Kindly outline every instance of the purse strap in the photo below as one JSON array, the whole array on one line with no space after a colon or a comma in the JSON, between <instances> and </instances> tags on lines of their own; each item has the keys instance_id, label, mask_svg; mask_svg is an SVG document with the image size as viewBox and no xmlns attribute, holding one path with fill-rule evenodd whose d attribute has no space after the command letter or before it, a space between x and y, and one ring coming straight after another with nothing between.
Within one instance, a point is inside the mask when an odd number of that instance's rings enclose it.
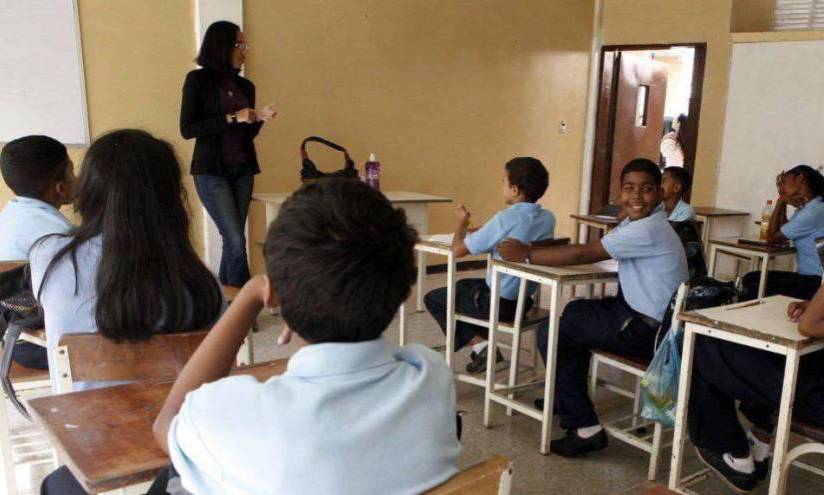
<instances>
[{"instance_id":1,"label":"purse strap","mask_svg":"<svg viewBox=\"0 0 824 495\"><path fill-rule=\"evenodd\" d=\"M300 148L301 158L305 161L308 157L306 149L306 144L309 142L317 142L325 145L331 148L344 153L345 161L345 169L354 168L354 162L351 158L346 149L342 146L318 136L310 136L303 140Z\"/></svg>"}]
</instances>

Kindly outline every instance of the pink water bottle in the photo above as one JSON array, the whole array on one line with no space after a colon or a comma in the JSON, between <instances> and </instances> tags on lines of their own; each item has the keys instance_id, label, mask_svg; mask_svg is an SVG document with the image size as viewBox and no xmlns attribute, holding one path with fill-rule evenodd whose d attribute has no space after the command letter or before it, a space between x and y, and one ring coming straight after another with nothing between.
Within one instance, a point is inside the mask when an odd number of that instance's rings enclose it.
<instances>
[{"instance_id":1,"label":"pink water bottle","mask_svg":"<svg viewBox=\"0 0 824 495\"><path fill-rule=\"evenodd\" d=\"M374 153L371 153L368 160L365 164L366 183L371 187L379 191L380 189L380 163L376 158Z\"/></svg>"}]
</instances>

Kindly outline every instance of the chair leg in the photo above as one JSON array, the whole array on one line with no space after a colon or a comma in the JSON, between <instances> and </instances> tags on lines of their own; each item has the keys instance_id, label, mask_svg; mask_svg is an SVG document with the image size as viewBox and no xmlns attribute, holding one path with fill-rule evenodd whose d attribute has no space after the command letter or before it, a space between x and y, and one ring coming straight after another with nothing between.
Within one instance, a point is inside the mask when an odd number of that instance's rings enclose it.
<instances>
[{"instance_id":1,"label":"chair leg","mask_svg":"<svg viewBox=\"0 0 824 495\"><path fill-rule=\"evenodd\" d=\"M639 422L639 415L641 407L641 376L636 377L635 390L633 405L633 417L632 421L633 427L637 427Z\"/></svg>"},{"instance_id":2,"label":"chair leg","mask_svg":"<svg viewBox=\"0 0 824 495\"><path fill-rule=\"evenodd\" d=\"M513 330L512 342L512 346L510 354L510 367L508 381L508 386L511 387L515 386L517 382L519 363L520 343L521 332L520 325L516 324ZM507 406L506 413L508 416L512 416L512 408ZM509 394L508 399L514 399L514 394Z\"/></svg>"},{"instance_id":3,"label":"chair leg","mask_svg":"<svg viewBox=\"0 0 824 495\"><path fill-rule=\"evenodd\" d=\"M663 429L661 424L656 422L654 425L654 429L652 445L648 474L648 481L656 481L658 463L662 447L662 443Z\"/></svg>"},{"instance_id":4,"label":"chair leg","mask_svg":"<svg viewBox=\"0 0 824 495\"><path fill-rule=\"evenodd\" d=\"M591 361L590 370L589 391L589 395L592 400L594 400L595 395L597 387L598 369L599 365L599 361L597 356L593 355Z\"/></svg>"},{"instance_id":5,"label":"chair leg","mask_svg":"<svg viewBox=\"0 0 824 495\"><path fill-rule=\"evenodd\" d=\"M404 346L406 341L406 324L405 303L401 303L399 310L399 346Z\"/></svg>"},{"instance_id":6,"label":"chair leg","mask_svg":"<svg viewBox=\"0 0 824 495\"><path fill-rule=\"evenodd\" d=\"M5 487L5 492L11 495L17 493L14 466L13 462L9 419L7 413L7 403L4 396L0 394L3 399L0 403L0 455L2 458L0 468L0 487Z\"/></svg>"}]
</instances>

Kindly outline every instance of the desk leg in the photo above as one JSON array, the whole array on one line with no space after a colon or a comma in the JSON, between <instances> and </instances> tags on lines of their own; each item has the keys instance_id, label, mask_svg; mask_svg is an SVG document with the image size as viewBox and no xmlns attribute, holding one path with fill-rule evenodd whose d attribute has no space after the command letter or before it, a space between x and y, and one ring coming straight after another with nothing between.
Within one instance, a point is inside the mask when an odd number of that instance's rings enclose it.
<instances>
[{"instance_id":1,"label":"desk leg","mask_svg":"<svg viewBox=\"0 0 824 495\"><path fill-rule=\"evenodd\" d=\"M550 311L547 344L547 354L544 390L544 406L542 414L541 442L540 453L544 455L549 454L549 445L551 440L555 385L555 373L557 353L560 315L560 305L563 287L553 282L550 286Z\"/></svg>"},{"instance_id":2,"label":"desk leg","mask_svg":"<svg viewBox=\"0 0 824 495\"><path fill-rule=\"evenodd\" d=\"M769 255L765 254L760 257L761 259L760 270L761 270L759 283L758 294L759 299L763 298L765 293L766 287L766 282L768 270L769 259Z\"/></svg>"},{"instance_id":3,"label":"desk leg","mask_svg":"<svg viewBox=\"0 0 824 495\"><path fill-rule=\"evenodd\" d=\"M710 254L709 259L708 272L711 277L716 278L717 251L717 246L713 244L709 248L709 252Z\"/></svg>"},{"instance_id":4,"label":"desk leg","mask_svg":"<svg viewBox=\"0 0 824 495\"><path fill-rule=\"evenodd\" d=\"M426 271L426 253L422 251L418 251L417 254L418 259L417 262L418 266L417 279L417 288L416 311L421 313L424 309L423 301L424 293L424 286Z\"/></svg>"},{"instance_id":5,"label":"desk leg","mask_svg":"<svg viewBox=\"0 0 824 495\"><path fill-rule=\"evenodd\" d=\"M789 348L786 357L783 386L775 435L775 441L771 471L770 484L768 494L773 495L784 494L786 487L786 478L787 472L782 467L788 448L789 437L791 428L792 412L797 380L798 366L800 358L798 351Z\"/></svg>"},{"instance_id":6,"label":"desk leg","mask_svg":"<svg viewBox=\"0 0 824 495\"><path fill-rule=\"evenodd\" d=\"M406 308L405 310L406 303L401 303L399 310L399 345L401 346L405 345L406 341L405 329L406 323Z\"/></svg>"},{"instance_id":7,"label":"desk leg","mask_svg":"<svg viewBox=\"0 0 824 495\"><path fill-rule=\"evenodd\" d=\"M702 242L704 246L705 252L709 249L709 243L710 235L712 228L713 217L707 216L709 217L705 217L704 226L703 226L701 235L702 237Z\"/></svg>"},{"instance_id":8,"label":"desk leg","mask_svg":"<svg viewBox=\"0 0 824 495\"><path fill-rule=\"evenodd\" d=\"M686 437L687 421L693 362L695 339L695 335L691 328L691 323L686 324L683 346L679 382L678 398L675 421L670 472L669 485L669 490L677 490L680 484L684 452L684 445Z\"/></svg>"},{"instance_id":9,"label":"desk leg","mask_svg":"<svg viewBox=\"0 0 824 495\"><path fill-rule=\"evenodd\" d=\"M574 227L572 239L572 244L579 244L580 240L581 222L575 218L574 223ZM576 297L577 286L573 284L570 289L570 293L572 298Z\"/></svg>"},{"instance_id":10,"label":"desk leg","mask_svg":"<svg viewBox=\"0 0 824 495\"><path fill-rule=\"evenodd\" d=\"M269 228L279 214L279 206L270 203L266 203L265 208L265 227L264 232L267 233ZM270 315L274 316L280 314L280 310L278 306L278 308L268 308Z\"/></svg>"},{"instance_id":11,"label":"desk leg","mask_svg":"<svg viewBox=\"0 0 824 495\"><path fill-rule=\"evenodd\" d=\"M494 390L495 362L495 358L497 355L497 334L499 323L499 315L500 283L501 273L493 268L492 273L490 300L489 334L488 339L488 360L486 372L486 377L484 400L484 427L491 427L491 406L492 408L491 394Z\"/></svg>"},{"instance_id":12,"label":"desk leg","mask_svg":"<svg viewBox=\"0 0 824 495\"><path fill-rule=\"evenodd\" d=\"M13 462L10 425L7 413L7 402L4 394L0 393L0 424L0 487L5 487L6 493L11 494L17 493L15 474L15 468Z\"/></svg>"},{"instance_id":13,"label":"desk leg","mask_svg":"<svg viewBox=\"0 0 824 495\"><path fill-rule=\"evenodd\" d=\"M452 368L454 359L455 335L455 272L456 264L454 256L450 253L447 257L447 284L446 333L447 347L445 351L447 364Z\"/></svg>"}]
</instances>

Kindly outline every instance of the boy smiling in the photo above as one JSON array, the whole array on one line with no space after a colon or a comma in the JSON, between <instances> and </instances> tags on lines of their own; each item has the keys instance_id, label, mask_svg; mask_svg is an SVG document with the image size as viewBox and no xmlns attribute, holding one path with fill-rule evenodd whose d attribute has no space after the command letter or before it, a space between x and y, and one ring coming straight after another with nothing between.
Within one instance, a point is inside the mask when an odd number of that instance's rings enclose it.
<instances>
[{"instance_id":1,"label":"boy smiling","mask_svg":"<svg viewBox=\"0 0 824 495\"><path fill-rule=\"evenodd\" d=\"M656 333L670 299L680 284L688 279L687 261L680 240L668 222L661 200L661 173L654 163L645 159L634 159L625 166L621 175L621 203L626 217L620 225L601 239L584 244L539 249L508 239L498 246L504 260L552 266L561 266L596 262L612 258L619 262L619 292L617 296L594 300L574 300L566 306L560 320L556 372L556 388L555 407L561 418L561 427L567 430L566 436L551 443L551 452L567 457L574 457L605 448L607 439L587 392L587 375L592 349L645 358L652 357ZM538 329L539 347L545 361L549 326L545 324ZM549 406L539 399L535 405L542 409Z\"/></svg>"}]
</instances>

